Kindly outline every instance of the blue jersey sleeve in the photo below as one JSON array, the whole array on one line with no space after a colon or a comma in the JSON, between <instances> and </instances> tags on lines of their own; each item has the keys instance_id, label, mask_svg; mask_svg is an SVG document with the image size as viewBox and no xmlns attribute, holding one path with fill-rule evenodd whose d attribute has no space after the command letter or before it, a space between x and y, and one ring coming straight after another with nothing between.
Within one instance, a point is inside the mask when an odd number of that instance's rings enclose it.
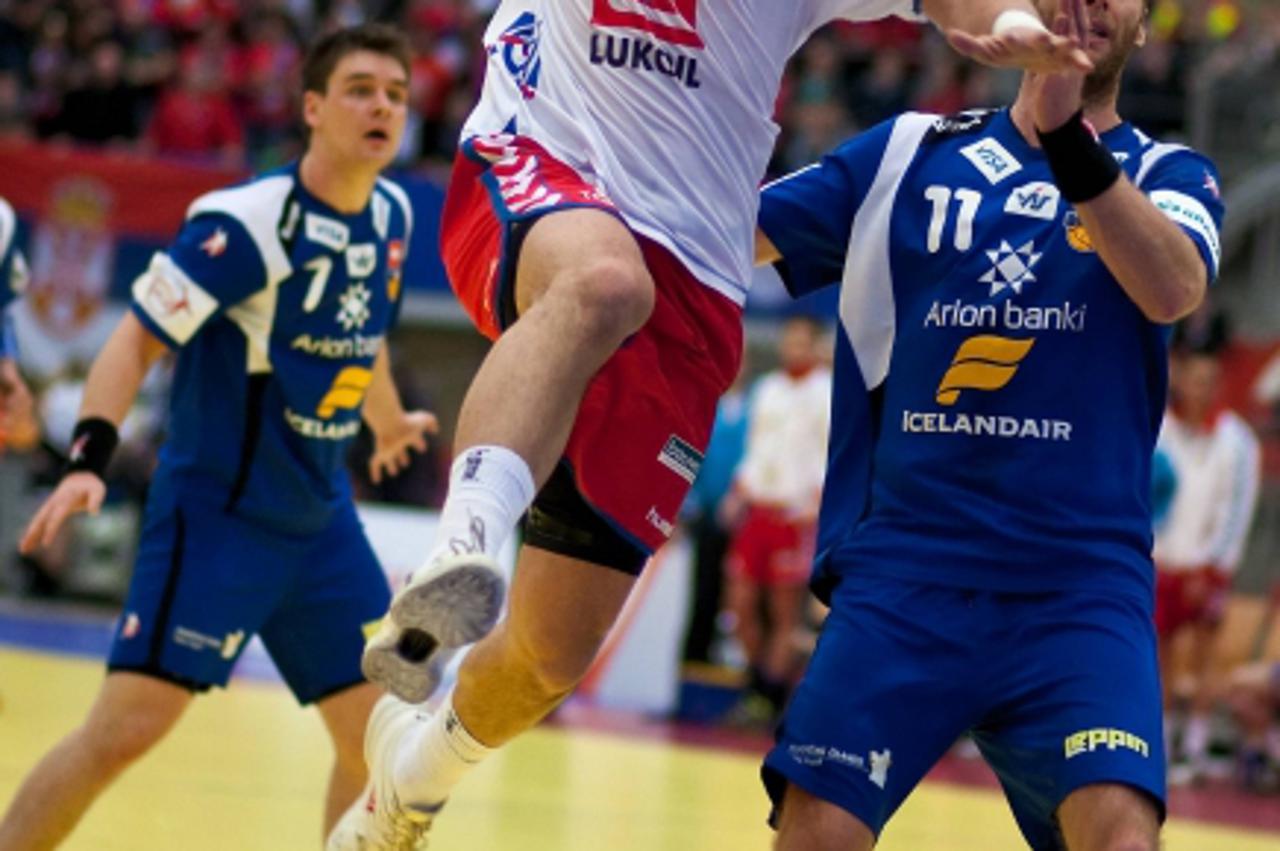
<instances>
[{"instance_id":1,"label":"blue jersey sleeve","mask_svg":"<svg viewBox=\"0 0 1280 851\"><path fill-rule=\"evenodd\" d=\"M839 282L843 272L853 220L874 179L890 138L894 122L885 122L847 141L819 162L766 186L762 192L758 223L760 228L782 255L779 270L790 293L797 297Z\"/></svg>"},{"instance_id":2,"label":"blue jersey sleeve","mask_svg":"<svg viewBox=\"0 0 1280 851\"><path fill-rule=\"evenodd\" d=\"M1217 170L1208 158L1190 149L1180 148L1161 157L1139 177L1138 186L1165 215L1182 229L1195 243L1204 261L1210 284L1218 277L1221 253L1220 234L1224 213Z\"/></svg>"},{"instance_id":3,"label":"blue jersey sleeve","mask_svg":"<svg viewBox=\"0 0 1280 851\"><path fill-rule=\"evenodd\" d=\"M259 248L242 222L230 215L219 213L201 213L187 221L168 251L155 255L147 271L134 282L132 305L134 312L150 331L171 347L184 346L211 317L241 302L266 286L267 270Z\"/></svg>"}]
</instances>

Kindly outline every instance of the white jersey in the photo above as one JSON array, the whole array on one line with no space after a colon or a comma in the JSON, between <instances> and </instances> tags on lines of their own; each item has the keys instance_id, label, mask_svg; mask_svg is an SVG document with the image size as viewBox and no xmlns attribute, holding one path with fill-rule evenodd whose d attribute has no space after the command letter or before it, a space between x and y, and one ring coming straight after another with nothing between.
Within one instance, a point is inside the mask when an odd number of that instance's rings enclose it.
<instances>
[{"instance_id":1,"label":"white jersey","mask_svg":"<svg viewBox=\"0 0 1280 851\"><path fill-rule=\"evenodd\" d=\"M1235 413L1227 411L1219 415L1208 430L1192 427L1172 414L1166 415L1158 443L1173 464L1177 482L1174 497L1166 519L1155 538L1154 557L1160 567L1169 571L1189 570L1209 566L1232 572L1240 560L1257 501L1260 469L1260 444L1249 426Z\"/></svg>"},{"instance_id":2,"label":"white jersey","mask_svg":"<svg viewBox=\"0 0 1280 851\"><path fill-rule=\"evenodd\" d=\"M532 138L610 198L633 229L670 249L698 279L741 305L750 279L758 191L778 130L772 116L786 61L818 27L834 19L871 20L891 15L914 16L918 0L503 0L486 31L487 70L481 100L464 127L462 137L512 133Z\"/></svg>"},{"instance_id":3,"label":"white jersey","mask_svg":"<svg viewBox=\"0 0 1280 851\"><path fill-rule=\"evenodd\" d=\"M745 453L737 472L737 484L749 502L780 507L799 513L816 513L826 468L832 376L827 368L816 368L797 379L781 371L770 372L761 378L752 393Z\"/></svg>"}]
</instances>

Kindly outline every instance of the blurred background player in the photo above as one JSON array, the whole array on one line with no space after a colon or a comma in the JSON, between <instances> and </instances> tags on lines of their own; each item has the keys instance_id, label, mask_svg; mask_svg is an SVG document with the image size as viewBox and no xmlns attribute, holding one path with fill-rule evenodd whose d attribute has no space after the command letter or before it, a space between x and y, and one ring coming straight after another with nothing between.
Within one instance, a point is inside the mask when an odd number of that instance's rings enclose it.
<instances>
[{"instance_id":1,"label":"blurred background player","mask_svg":"<svg viewBox=\"0 0 1280 851\"><path fill-rule=\"evenodd\" d=\"M1171 360L1171 397L1157 445L1171 463L1177 480L1167 517L1158 525L1154 545L1156 568L1156 619L1166 711L1166 737L1176 748L1170 752L1170 780L1178 784L1203 777L1208 753L1211 711L1225 684L1214 678L1214 655L1235 571L1241 558L1257 504L1261 466L1261 446L1249 425L1236 413L1221 405L1221 364L1216 347L1175 346ZM1187 718L1179 731L1175 707L1186 697Z\"/></svg>"},{"instance_id":2,"label":"blurred background player","mask_svg":"<svg viewBox=\"0 0 1280 851\"><path fill-rule=\"evenodd\" d=\"M31 405L31 398L19 372L16 361L17 352L9 312L10 303L25 290L28 280L27 265L16 241L17 221L12 205L0 197L0 431L4 430L6 418L24 415Z\"/></svg>"},{"instance_id":3,"label":"blurred background player","mask_svg":"<svg viewBox=\"0 0 1280 851\"><path fill-rule=\"evenodd\" d=\"M431 414L403 410L391 379L384 337L396 317L412 213L401 188L378 176L397 149L404 127L410 56L404 37L388 27L367 26L335 32L314 44L304 63L304 117L311 137L302 160L246 183L197 198L177 238L133 285L133 304L90 370L65 477L28 526L23 549L47 544L72 514L100 509L105 488L101 477L116 444L118 428L150 366L170 348L179 349L168 437L151 488L135 571L110 654L107 677L84 723L47 754L24 781L0 825L0 850L29 851L57 846L105 787L172 729L197 692L224 685L247 642L258 634L300 704L316 703L337 753L324 808L326 833L365 782L361 735L378 690L364 681L358 666L366 627L376 623L390 598L387 582L356 517L343 460L363 416L376 434L375 479L397 472L435 426Z\"/></svg>"},{"instance_id":4,"label":"blurred background player","mask_svg":"<svg viewBox=\"0 0 1280 851\"><path fill-rule=\"evenodd\" d=\"M824 493L815 588L833 601L814 657L787 710L763 771L777 819L779 851L871 848L888 820L959 735L968 731L997 774L1027 844L1036 849L1156 851L1164 815L1165 773L1153 606L1151 460L1167 389L1168 325L1194 310L1218 272L1222 210L1213 164L1192 149L1155 142L1121 119L1116 104L1125 60L1147 38L1145 0L1097 0L1082 8L1057 0L1041 0L1037 8L1090 53L1095 73L1027 74L1011 109L944 116L910 113L859 135L818 164L768 186L761 201L761 259L782 259L797 294L842 279L830 469Z\"/></svg>"},{"instance_id":5,"label":"blurred background player","mask_svg":"<svg viewBox=\"0 0 1280 851\"><path fill-rule=\"evenodd\" d=\"M795 636L802 622L826 460L832 377L819 352L823 328L813 317L797 316L784 321L778 343L779 367L761 376L753 388L745 454L737 472L726 513L738 518L726 561L727 607L734 617L735 633L745 652L750 678L747 693L735 716L742 723L770 724L781 710L796 672Z\"/></svg>"},{"instance_id":6,"label":"blurred background player","mask_svg":"<svg viewBox=\"0 0 1280 851\"><path fill-rule=\"evenodd\" d=\"M423 722L409 706L381 705L369 730L374 784L332 845L347 848L382 837L421 835L458 780L490 752L538 722L580 682L651 553L669 537L710 435L716 400L737 374L757 189L773 146L775 105L786 60L821 24L926 12L969 54L995 65L1039 68L1090 67L1079 46L1049 33L1028 0L807 0L713 0L675 5L507 0L497 8L485 36L488 60L482 98L465 126L442 217L442 255L452 285L477 328L496 341L469 387L455 433L456 456L435 542L364 655L365 673L406 701L423 701L436 689L444 654L487 633L499 614L505 588L493 559L530 508L506 621L469 653L441 710Z\"/></svg>"}]
</instances>

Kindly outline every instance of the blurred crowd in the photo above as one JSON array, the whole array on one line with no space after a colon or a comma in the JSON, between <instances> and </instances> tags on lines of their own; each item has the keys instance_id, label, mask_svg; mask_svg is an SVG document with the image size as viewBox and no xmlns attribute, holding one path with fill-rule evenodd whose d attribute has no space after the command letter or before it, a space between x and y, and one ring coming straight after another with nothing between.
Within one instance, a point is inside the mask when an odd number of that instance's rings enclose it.
<instances>
[{"instance_id":1,"label":"blurred crowd","mask_svg":"<svg viewBox=\"0 0 1280 851\"><path fill-rule=\"evenodd\" d=\"M412 118L400 164L448 167L460 125L474 99L483 69L482 32L494 0L0 0L0 138L29 138L113 148L176 158L210 160L258 169L284 162L299 151L297 74L303 46L319 32L367 18L400 21L418 52L413 71ZM850 134L906 108L944 112L1004 102L1017 79L960 61L933 29L893 20L865 25L835 25L818 34L793 62L777 106L781 132L772 169L776 174L802 165ZM1149 43L1132 64L1122 111L1148 132L1162 136L1185 134L1193 70L1207 78L1276 64L1280 40L1280 5L1259 0L1157 0Z\"/></svg>"}]
</instances>

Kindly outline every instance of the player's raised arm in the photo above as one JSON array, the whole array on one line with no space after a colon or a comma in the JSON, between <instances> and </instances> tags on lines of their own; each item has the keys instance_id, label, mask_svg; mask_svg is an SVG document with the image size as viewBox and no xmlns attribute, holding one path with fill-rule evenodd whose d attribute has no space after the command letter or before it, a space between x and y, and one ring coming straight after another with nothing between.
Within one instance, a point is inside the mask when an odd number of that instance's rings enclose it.
<instances>
[{"instance_id":1,"label":"player's raised arm","mask_svg":"<svg viewBox=\"0 0 1280 851\"><path fill-rule=\"evenodd\" d=\"M953 48L965 56L987 65L1037 71L1076 69L1082 71L1092 70L1092 63L1079 44L1062 35L1051 32L1030 0L923 0L922 9L946 34ZM1085 0L1066 0L1067 11L1081 21L1085 19Z\"/></svg>"},{"instance_id":2,"label":"player's raised arm","mask_svg":"<svg viewBox=\"0 0 1280 851\"><path fill-rule=\"evenodd\" d=\"M1141 188L1130 181L1087 119L1106 124L1119 120L1112 101L1109 107L1082 102L1083 76L1072 73L1031 76L1026 86L1036 131L1063 197L1072 203L1097 253L1131 299L1150 321L1169 324L1189 314L1201 303L1210 280L1216 276L1221 205L1217 197L1217 179L1206 160L1189 152L1169 158L1160 170L1168 175L1150 174L1145 167L1137 174ZM1079 42L1086 36L1087 26L1064 12L1071 0L1063 0L1063 11L1054 22L1055 30Z\"/></svg>"},{"instance_id":3,"label":"player's raised arm","mask_svg":"<svg viewBox=\"0 0 1280 851\"><path fill-rule=\"evenodd\" d=\"M84 511L95 513L100 509L106 490L102 477L118 441L118 431L152 365L167 351L167 346L147 330L132 312L125 315L94 362L87 378L78 421L73 433L67 474L29 523L20 544L21 551L27 553L52 543L62 525L70 515Z\"/></svg>"}]
</instances>

